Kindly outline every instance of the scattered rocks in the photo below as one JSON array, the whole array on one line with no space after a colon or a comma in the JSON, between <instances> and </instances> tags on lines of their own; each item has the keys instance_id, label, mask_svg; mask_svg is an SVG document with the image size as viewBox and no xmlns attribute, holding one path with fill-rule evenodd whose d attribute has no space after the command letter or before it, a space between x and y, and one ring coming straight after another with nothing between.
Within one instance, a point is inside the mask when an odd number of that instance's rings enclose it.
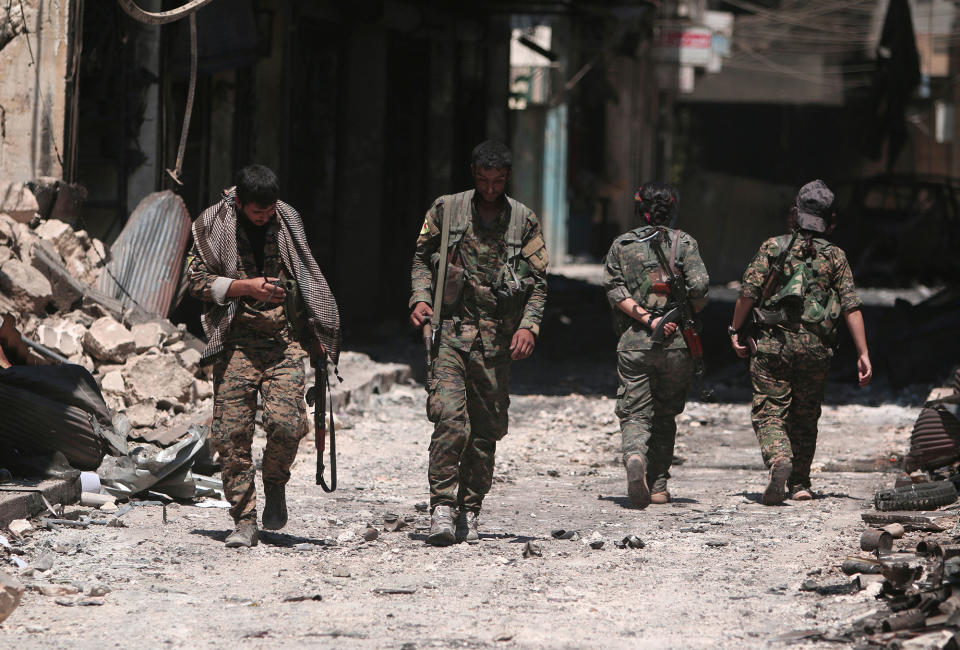
<instances>
[{"instance_id":1,"label":"scattered rocks","mask_svg":"<svg viewBox=\"0 0 960 650\"><path fill-rule=\"evenodd\" d=\"M522 550L522 556L525 558L538 557L542 557L543 553L541 545L532 541L527 541Z\"/></svg>"},{"instance_id":2,"label":"scattered rocks","mask_svg":"<svg viewBox=\"0 0 960 650\"><path fill-rule=\"evenodd\" d=\"M135 343L135 349L137 353L142 353L152 348L159 347L165 339L165 333L163 328L158 322L152 321L151 322L134 325L131 330Z\"/></svg>"},{"instance_id":3,"label":"scattered rocks","mask_svg":"<svg viewBox=\"0 0 960 650\"><path fill-rule=\"evenodd\" d=\"M25 589L22 583L14 577L0 570L0 623L7 619L10 615L18 606Z\"/></svg>"},{"instance_id":4,"label":"scattered rocks","mask_svg":"<svg viewBox=\"0 0 960 650\"><path fill-rule=\"evenodd\" d=\"M22 313L41 313L52 298L52 288L48 280L41 272L17 259L11 258L0 267L0 289L8 296Z\"/></svg>"},{"instance_id":5,"label":"scattered rocks","mask_svg":"<svg viewBox=\"0 0 960 650\"><path fill-rule=\"evenodd\" d=\"M379 537L379 532L376 528L370 527L366 528L362 534L363 539L368 542L374 541Z\"/></svg>"},{"instance_id":6,"label":"scattered rocks","mask_svg":"<svg viewBox=\"0 0 960 650\"><path fill-rule=\"evenodd\" d=\"M136 403L152 399L155 403L166 402L186 402L190 400L194 384L194 375L181 367L174 355L161 354L163 355L149 355L133 358L127 365L124 372L130 395ZM133 340L131 336L131 351L133 348Z\"/></svg>"},{"instance_id":7,"label":"scattered rocks","mask_svg":"<svg viewBox=\"0 0 960 650\"><path fill-rule=\"evenodd\" d=\"M34 194L25 184L21 183L0 181L0 212L7 214L13 219L21 223L28 223L35 217L40 207Z\"/></svg>"},{"instance_id":8,"label":"scattered rocks","mask_svg":"<svg viewBox=\"0 0 960 650\"><path fill-rule=\"evenodd\" d=\"M8 528L10 532L18 537L22 537L25 532L33 529L32 525L29 521L22 519L18 519L10 522Z\"/></svg>"},{"instance_id":9,"label":"scattered rocks","mask_svg":"<svg viewBox=\"0 0 960 650\"><path fill-rule=\"evenodd\" d=\"M111 317L104 316L93 323L85 333L83 341L84 347L94 358L104 361L124 362L127 357L135 352L135 341L130 331L124 326Z\"/></svg>"}]
</instances>

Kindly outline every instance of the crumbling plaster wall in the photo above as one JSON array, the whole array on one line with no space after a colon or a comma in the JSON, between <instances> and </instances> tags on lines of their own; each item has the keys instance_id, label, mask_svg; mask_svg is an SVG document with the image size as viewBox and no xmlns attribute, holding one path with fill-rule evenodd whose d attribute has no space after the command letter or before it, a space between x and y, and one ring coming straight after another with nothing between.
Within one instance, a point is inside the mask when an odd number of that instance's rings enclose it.
<instances>
[{"instance_id":1,"label":"crumbling plaster wall","mask_svg":"<svg viewBox=\"0 0 960 650\"><path fill-rule=\"evenodd\" d=\"M6 20L8 5L10 15L23 20L26 30L12 39L0 51L0 180L25 181L40 176L61 177L66 103L66 80L71 0L0 0L0 20Z\"/></svg>"}]
</instances>

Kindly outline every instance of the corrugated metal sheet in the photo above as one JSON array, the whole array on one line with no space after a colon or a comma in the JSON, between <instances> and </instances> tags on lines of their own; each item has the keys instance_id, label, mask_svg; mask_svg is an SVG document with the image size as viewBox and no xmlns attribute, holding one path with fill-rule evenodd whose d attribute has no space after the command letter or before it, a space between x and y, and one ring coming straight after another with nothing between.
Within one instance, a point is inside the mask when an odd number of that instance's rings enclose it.
<instances>
[{"instance_id":1,"label":"corrugated metal sheet","mask_svg":"<svg viewBox=\"0 0 960 650\"><path fill-rule=\"evenodd\" d=\"M185 205L179 196L168 190L150 194L139 203L119 236L110 248L110 261L107 265L108 272L100 272L97 289L119 300L126 306L132 306L131 297L147 311L161 317L167 316L179 282L184 254L190 236L191 220ZM118 280L126 293L117 285Z\"/></svg>"}]
</instances>

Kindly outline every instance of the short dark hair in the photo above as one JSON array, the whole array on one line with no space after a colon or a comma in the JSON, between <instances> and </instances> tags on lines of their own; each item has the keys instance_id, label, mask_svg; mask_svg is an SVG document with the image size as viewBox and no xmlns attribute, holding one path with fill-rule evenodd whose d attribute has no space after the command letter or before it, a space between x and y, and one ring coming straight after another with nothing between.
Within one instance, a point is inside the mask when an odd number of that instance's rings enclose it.
<instances>
[{"instance_id":1,"label":"short dark hair","mask_svg":"<svg viewBox=\"0 0 960 650\"><path fill-rule=\"evenodd\" d=\"M242 168L237 174L236 179L237 197L242 206L252 202L262 206L269 206L277 201L279 192L277 175L265 165L253 164Z\"/></svg>"},{"instance_id":2,"label":"short dark hair","mask_svg":"<svg viewBox=\"0 0 960 650\"><path fill-rule=\"evenodd\" d=\"M479 144L473 149L471 157L471 163L475 168L494 169L512 169L512 153L506 145L500 142L492 140L488 140Z\"/></svg>"}]
</instances>

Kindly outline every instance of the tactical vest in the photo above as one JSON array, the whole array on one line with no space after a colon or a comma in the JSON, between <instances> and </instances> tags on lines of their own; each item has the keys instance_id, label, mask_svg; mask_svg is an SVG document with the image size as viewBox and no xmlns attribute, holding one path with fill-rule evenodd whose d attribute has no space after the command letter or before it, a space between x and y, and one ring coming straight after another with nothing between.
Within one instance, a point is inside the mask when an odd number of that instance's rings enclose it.
<instances>
[{"instance_id":1,"label":"tactical vest","mask_svg":"<svg viewBox=\"0 0 960 650\"><path fill-rule=\"evenodd\" d=\"M509 320L515 319L521 314L535 282L534 271L544 271L548 263L548 256L543 239L539 236L531 239L525 246L523 242L525 224L532 211L514 199L506 197L510 211L510 218L505 234L507 262L493 288L497 294L501 309ZM443 294L444 318L456 312L466 279L465 270L455 264L460 243L472 222L472 205L475 189L456 194L443 196L438 201L443 218L450 219L447 278ZM439 265L439 251L432 256L434 269Z\"/></svg>"},{"instance_id":2,"label":"tactical vest","mask_svg":"<svg viewBox=\"0 0 960 650\"><path fill-rule=\"evenodd\" d=\"M817 336L825 343L832 346L836 341L836 325L841 313L840 300L835 290L821 287L816 281L826 272L825 252L833 245L825 239L814 238L813 242L818 256L808 259L801 258L792 253L788 254L782 269L773 269L773 273L780 273L781 281L779 290L762 303L758 310L758 316L762 325L773 326L779 325L789 329L797 329L801 326ZM791 235L783 235L776 238L779 251L790 244Z\"/></svg>"}]
</instances>

